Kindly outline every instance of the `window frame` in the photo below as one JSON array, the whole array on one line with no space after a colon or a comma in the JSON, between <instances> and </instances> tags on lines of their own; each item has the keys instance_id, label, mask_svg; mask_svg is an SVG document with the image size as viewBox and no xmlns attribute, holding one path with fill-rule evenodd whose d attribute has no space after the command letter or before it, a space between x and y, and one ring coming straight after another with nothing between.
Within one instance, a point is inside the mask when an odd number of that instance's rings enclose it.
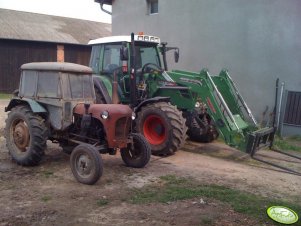
<instances>
[{"instance_id":1,"label":"window frame","mask_svg":"<svg viewBox=\"0 0 301 226\"><path fill-rule=\"evenodd\" d=\"M150 15L155 15L159 13L159 0L147 0L147 14ZM155 3L156 5L156 12L152 12L153 6Z\"/></svg>"}]
</instances>

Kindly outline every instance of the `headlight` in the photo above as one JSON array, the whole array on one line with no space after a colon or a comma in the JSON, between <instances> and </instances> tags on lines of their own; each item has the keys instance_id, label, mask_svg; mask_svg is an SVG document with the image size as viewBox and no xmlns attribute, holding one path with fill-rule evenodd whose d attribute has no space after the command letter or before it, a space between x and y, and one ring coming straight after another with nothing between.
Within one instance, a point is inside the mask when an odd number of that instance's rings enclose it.
<instances>
[{"instance_id":1,"label":"headlight","mask_svg":"<svg viewBox=\"0 0 301 226\"><path fill-rule=\"evenodd\" d=\"M108 111L103 111L101 115L102 118L106 120L107 118L108 120L109 115Z\"/></svg>"},{"instance_id":2,"label":"headlight","mask_svg":"<svg viewBox=\"0 0 301 226\"><path fill-rule=\"evenodd\" d=\"M135 112L132 112L132 117L131 115L132 120L135 120L136 116Z\"/></svg>"},{"instance_id":3,"label":"headlight","mask_svg":"<svg viewBox=\"0 0 301 226\"><path fill-rule=\"evenodd\" d=\"M196 108L199 108L200 106L200 102L196 102L195 105Z\"/></svg>"}]
</instances>

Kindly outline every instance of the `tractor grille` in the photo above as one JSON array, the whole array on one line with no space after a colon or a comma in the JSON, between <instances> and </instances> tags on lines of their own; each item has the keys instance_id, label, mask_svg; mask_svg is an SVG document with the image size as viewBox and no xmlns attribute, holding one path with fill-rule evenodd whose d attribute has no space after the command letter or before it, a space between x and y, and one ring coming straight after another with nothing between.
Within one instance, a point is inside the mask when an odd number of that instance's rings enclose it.
<instances>
[{"instance_id":1,"label":"tractor grille","mask_svg":"<svg viewBox=\"0 0 301 226\"><path fill-rule=\"evenodd\" d=\"M124 117L119 119L118 119L116 123L115 135L116 139L126 139L130 131L130 118Z\"/></svg>"}]
</instances>

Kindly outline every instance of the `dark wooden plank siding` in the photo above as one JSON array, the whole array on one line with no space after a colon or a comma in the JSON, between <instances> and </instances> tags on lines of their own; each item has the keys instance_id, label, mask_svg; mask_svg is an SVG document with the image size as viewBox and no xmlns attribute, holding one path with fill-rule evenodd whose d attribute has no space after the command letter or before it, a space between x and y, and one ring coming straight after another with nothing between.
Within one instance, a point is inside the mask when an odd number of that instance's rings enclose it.
<instances>
[{"instance_id":1,"label":"dark wooden plank siding","mask_svg":"<svg viewBox=\"0 0 301 226\"><path fill-rule=\"evenodd\" d=\"M285 109L284 122L285 124L296 125L301 126L301 92L298 92L288 91L287 96L286 108Z\"/></svg>"},{"instance_id":2,"label":"dark wooden plank siding","mask_svg":"<svg viewBox=\"0 0 301 226\"><path fill-rule=\"evenodd\" d=\"M65 62L70 62L84 65L88 66L89 64L90 56L92 47L90 46L69 45L68 45L64 45Z\"/></svg>"},{"instance_id":3,"label":"dark wooden plank siding","mask_svg":"<svg viewBox=\"0 0 301 226\"><path fill-rule=\"evenodd\" d=\"M57 61L57 43L37 42L32 41L10 40L0 40L0 92L9 93L13 91L18 88L20 75L20 66L25 63L34 62L42 62ZM84 65L88 65L89 63L91 48L90 46L86 46L67 44L59 44L64 46L65 63L66 62L76 63Z\"/></svg>"},{"instance_id":4,"label":"dark wooden plank siding","mask_svg":"<svg viewBox=\"0 0 301 226\"><path fill-rule=\"evenodd\" d=\"M0 40L0 92L4 92L9 93L18 88L20 75L20 66L25 63L33 62L52 61L56 61L56 44L37 42L24 41L16 40Z\"/></svg>"}]
</instances>

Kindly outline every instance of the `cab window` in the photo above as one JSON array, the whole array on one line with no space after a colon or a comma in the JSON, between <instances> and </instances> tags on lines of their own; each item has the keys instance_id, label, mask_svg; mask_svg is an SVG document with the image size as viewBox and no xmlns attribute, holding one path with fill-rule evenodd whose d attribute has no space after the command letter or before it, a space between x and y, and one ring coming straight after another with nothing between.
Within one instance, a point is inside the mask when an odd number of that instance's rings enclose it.
<instances>
[{"instance_id":1,"label":"cab window","mask_svg":"<svg viewBox=\"0 0 301 226\"><path fill-rule=\"evenodd\" d=\"M102 72L106 73L111 74L115 71L113 70L121 66L120 56L120 52L121 44L110 44L108 45L104 45L104 52L103 65Z\"/></svg>"},{"instance_id":2,"label":"cab window","mask_svg":"<svg viewBox=\"0 0 301 226\"><path fill-rule=\"evenodd\" d=\"M57 98L61 98L60 82L59 77L59 73L57 72L52 72L42 71L40 72L39 73L38 80L38 84L37 95L38 97Z\"/></svg>"},{"instance_id":3,"label":"cab window","mask_svg":"<svg viewBox=\"0 0 301 226\"><path fill-rule=\"evenodd\" d=\"M92 76L88 75L81 75L69 74L70 86L71 90L71 94L72 98L78 99L89 98L94 98L93 92L94 88L93 85Z\"/></svg>"},{"instance_id":4,"label":"cab window","mask_svg":"<svg viewBox=\"0 0 301 226\"><path fill-rule=\"evenodd\" d=\"M89 64L92 69L94 73L99 73L99 69L100 65L99 66L100 60L100 54L102 45L93 45L92 48L91 56L90 60L90 64Z\"/></svg>"},{"instance_id":5,"label":"cab window","mask_svg":"<svg viewBox=\"0 0 301 226\"><path fill-rule=\"evenodd\" d=\"M20 91L20 95L23 96L27 97L31 97L35 96L36 88L38 77L37 73L36 71L24 70L22 73L21 84Z\"/></svg>"}]
</instances>

